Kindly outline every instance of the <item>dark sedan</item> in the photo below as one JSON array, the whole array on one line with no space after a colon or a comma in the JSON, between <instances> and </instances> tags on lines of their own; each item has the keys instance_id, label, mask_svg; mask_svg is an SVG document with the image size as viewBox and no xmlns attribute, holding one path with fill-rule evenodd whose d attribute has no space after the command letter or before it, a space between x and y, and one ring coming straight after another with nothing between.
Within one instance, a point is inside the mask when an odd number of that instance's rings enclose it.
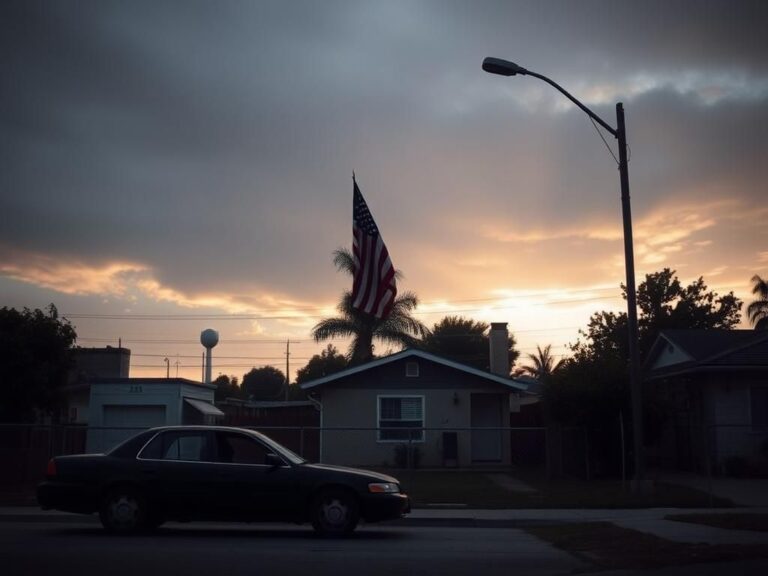
<instances>
[{"instance_id":1,"label":"dark sedan","mask_svg":"<svg viewBox=\"0 0 768 576\"><path fill-rule=\"evenodd\" d=\"M339 536L351 533L360 519L369 522L400 518L410 510L408 497L401 493L398 481L390 476L363 470L310 463L264 435L249 429L199 426L154 428L141 433L119 445L106 454L63 456L53 458L49 463L45 481L38 486L37 495L42 508L89 514L98 512L104 528L112 532L127 533L154 528L168 520L289 521L300 523L310 522L321 535Z\"/></svg>"}]
</instances>

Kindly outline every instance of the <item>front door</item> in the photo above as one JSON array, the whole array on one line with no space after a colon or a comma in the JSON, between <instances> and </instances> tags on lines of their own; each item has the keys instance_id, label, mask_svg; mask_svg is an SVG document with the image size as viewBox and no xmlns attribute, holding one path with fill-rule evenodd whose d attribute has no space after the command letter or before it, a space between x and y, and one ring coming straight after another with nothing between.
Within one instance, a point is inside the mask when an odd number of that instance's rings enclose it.
<instances>
[{"instance_id":1,"label":"front door","mask_svg":"<svg viewBox=\"0 0 768 576\"><path fill-rule=\"evenodd\" d=\"M471 436L472 462L478 463L487 462L497 463L501 461L502 451L502 424L504 394L472 393L470 399L470 424L472 429Z\"/></svg>"}]
</instances>

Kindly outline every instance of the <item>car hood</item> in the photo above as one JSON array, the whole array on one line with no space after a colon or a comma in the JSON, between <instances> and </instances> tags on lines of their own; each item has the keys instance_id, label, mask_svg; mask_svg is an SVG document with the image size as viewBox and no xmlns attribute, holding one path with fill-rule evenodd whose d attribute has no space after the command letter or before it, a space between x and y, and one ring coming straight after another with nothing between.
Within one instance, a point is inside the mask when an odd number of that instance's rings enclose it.
<instances>
[{"instance_id":1,"label":"car hood","mask_svg":"<svg viewBox=\"0 0 768 576\"><path fill-rule=\"evenodd\" d=\"M395 483L399 484L399 481L395 478L381 473L365 470L348 467L323 464L312 464L308 463L303 465L306 468L325 471L336 472L347 474L352 474L360 477L382 482Z\"/></svg>"}]
</instances>

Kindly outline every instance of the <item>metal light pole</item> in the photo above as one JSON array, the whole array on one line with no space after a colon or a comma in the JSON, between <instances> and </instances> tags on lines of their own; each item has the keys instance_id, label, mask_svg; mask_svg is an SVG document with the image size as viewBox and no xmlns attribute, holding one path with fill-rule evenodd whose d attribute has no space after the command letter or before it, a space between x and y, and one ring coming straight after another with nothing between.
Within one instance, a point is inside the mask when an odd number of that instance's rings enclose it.
<instances>
[{"instance_id":1,"label":"metal light pole","mask_svg":"<svg viewBox=\"0 0 768 576\"><path fill-rule=\"evenodd\" d=\"M618 140L620 184L622 207L627 297L628 341L630 360L629 368L632 411L634 464L635 469L634 484L635 491L642 491L645 474L643 452L643 428L642 397L638 343L638 329L634 259L628 172L627 145L623 103L616 103L617 129L612 127L559 85L545 76L528 70L508 61L492 57L484 58L482 68L487 72L504 76L525 75L537 78L551 85L564 95Z\"/></svg>"}]
</instances>

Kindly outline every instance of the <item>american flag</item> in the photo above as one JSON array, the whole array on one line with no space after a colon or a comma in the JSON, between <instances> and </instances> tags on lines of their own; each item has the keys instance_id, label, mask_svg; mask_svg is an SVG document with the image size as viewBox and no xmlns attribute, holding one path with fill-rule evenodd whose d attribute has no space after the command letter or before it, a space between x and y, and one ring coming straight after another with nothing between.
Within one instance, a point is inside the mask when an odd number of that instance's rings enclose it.
<instances>
[{"instance_id":1,"label":"american flag","mask_svg":"<svg viewBox=\"0 0 768 576\"><path fill-rule=\"evenodd\" d=\"M352 307L383 320L389 315L397 293L394 268L385 245L374 220L353 176L354 193L353 208L353 240L354 274L352 297Z\"/></svg>"}]
</instances>

